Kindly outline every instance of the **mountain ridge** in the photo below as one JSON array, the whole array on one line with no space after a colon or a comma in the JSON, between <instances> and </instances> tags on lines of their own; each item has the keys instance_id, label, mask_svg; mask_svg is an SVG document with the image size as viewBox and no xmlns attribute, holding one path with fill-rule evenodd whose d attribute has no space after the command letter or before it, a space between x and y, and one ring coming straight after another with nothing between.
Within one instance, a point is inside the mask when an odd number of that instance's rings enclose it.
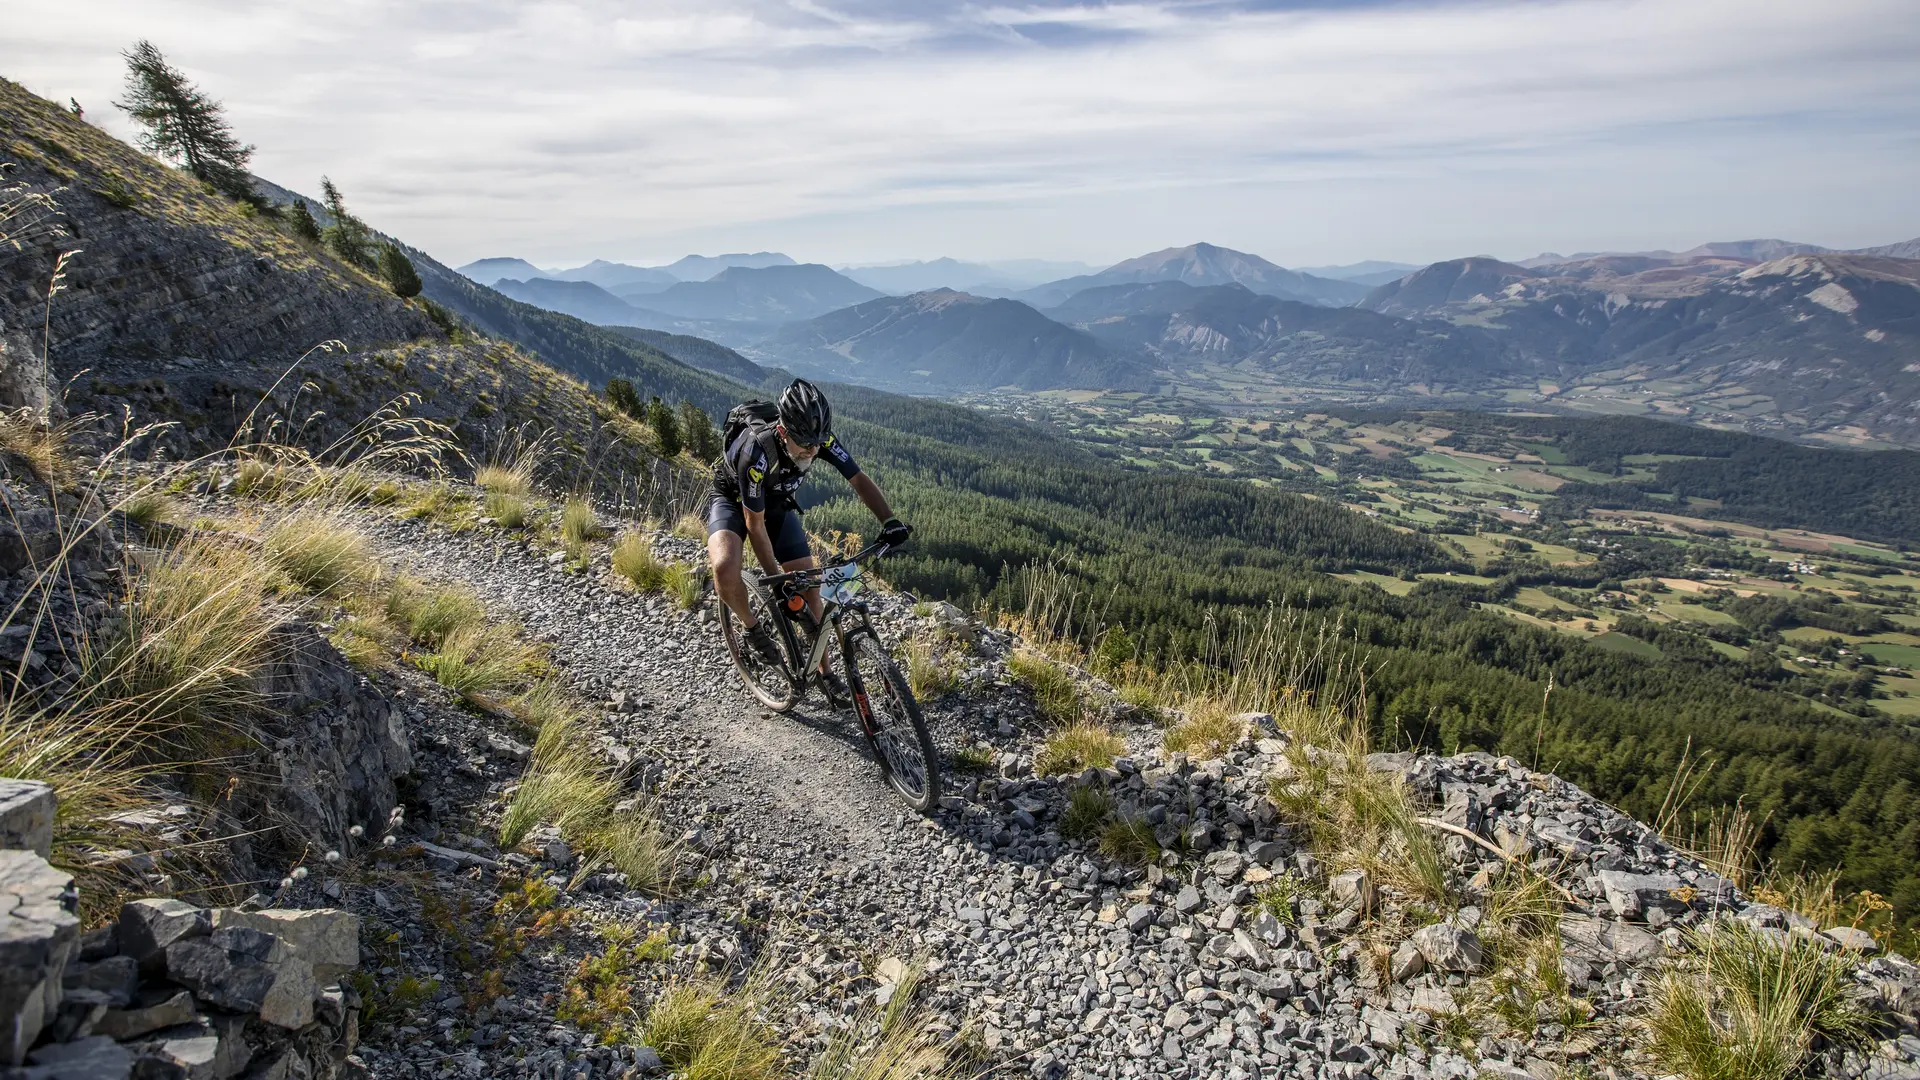
<instances>
[{"instance_id":1,"label":"mountain ridge","mask_svg":"<svg viewBox=\"0 0 1920 1080\"><path fill-rule=\"evenodd\" d=\"M1342 307L1364 297L1367 288L1348 282L1318 278L1280 267L1260 257L1203 242L1181 247L1163 249L1117 263L1095 274L1063 279L1017 293L1015 297L1037 308L1054 307L1081 290L1109 285L1174 280L1193 285L1241 284L1252 290L1287 299Z\"/></svg>"},{"instance_id":2,"label":"mountain ridge","mask_svg":"<svg viewBox=\"0 0 1920 1080\"><path fill-rule=\"evenodd\" d=\"M1014 385L1028 390L1071 387L1138 388L1152 381L1145 365L1113 351L1084 332L1053 321L1027 305L1010 299L978 297L947 288L898 297L882 297L790 326L755 345L751 352L799 371L870 385L952 390Z\"/></svg>"}]
</instances>

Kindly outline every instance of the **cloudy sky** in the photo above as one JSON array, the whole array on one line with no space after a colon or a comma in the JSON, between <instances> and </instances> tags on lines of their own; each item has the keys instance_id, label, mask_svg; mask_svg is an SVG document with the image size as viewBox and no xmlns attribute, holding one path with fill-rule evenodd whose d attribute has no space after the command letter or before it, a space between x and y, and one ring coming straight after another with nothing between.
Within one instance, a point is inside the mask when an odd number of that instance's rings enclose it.
<instances>
[{"instance_id":1,"label":"cloudy sky","mask_svg":"<svg viewBox=\"0 0 1920 1080\"><path fill-rule=\"evenodd\" d=\"M145 36L227 107L262 176L311 193L330 174L364 218L451 263L500 254L561 267L595 258L661 263L685 253L770 249L833 264L942 256L1067 258L1101 263L1200 239L1257 253L1285 265L1686 246L1763 235L1846 247L1920 236L1920 11L1913 0L1522 0L1400 2L1160 0L1119 3L907 0L339 0L325 5L254 0L71 0L13 4L0 43L0 73L50 98L77 97L94 120L121 134L119 51Z\"/></svg>"}]
</instances>

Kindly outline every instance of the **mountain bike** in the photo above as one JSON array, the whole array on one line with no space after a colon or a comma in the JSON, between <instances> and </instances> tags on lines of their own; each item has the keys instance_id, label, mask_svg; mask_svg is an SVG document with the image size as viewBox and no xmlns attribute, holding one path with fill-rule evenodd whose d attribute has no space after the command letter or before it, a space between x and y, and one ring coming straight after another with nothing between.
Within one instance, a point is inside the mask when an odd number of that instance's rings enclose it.
<instances>
[{"instance_id":1,"label":"mountain bike","mask_svg":"<svg viewBox=\"0 0 1920 1080\"><path fill-rule=\"evenodd\" d=\"M744 642L744 630L730 609L716 597L720 627L734 665L753 696L775 712L791 711L813 684L830 642L837 644L846 684L863 731L884 776L896 793L916 811L927 813L939 799L940 787L937 752L908 682L886 650L869 619L860 564L886 554L888 546L876 543L850 558L835 557L817 568L756 577L743 570L743 579L756 622L770 627L786 661L782 666L769 665ZM807 590L819 587L824 607L817 628L804 598Z\"/></svg>"}]
</instances>

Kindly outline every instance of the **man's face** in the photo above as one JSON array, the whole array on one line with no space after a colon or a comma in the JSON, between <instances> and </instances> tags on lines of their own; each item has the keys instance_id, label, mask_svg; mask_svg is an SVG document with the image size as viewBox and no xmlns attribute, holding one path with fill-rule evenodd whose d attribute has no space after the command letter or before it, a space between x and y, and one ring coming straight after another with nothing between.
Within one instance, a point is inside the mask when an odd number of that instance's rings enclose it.
<instances>
[{"instance_id":1,"label":"man's face","mask_svg":"<svg viewBox=\"0 0 1920 1080\"><path fill-rule=\"evenodd\" d=\"M820 449L819 445L806 445L798 442L790 436L784 426L778 427L785 449L789 456L798 464L807 464L816 457Z\"/></svg>"}]
</instances>

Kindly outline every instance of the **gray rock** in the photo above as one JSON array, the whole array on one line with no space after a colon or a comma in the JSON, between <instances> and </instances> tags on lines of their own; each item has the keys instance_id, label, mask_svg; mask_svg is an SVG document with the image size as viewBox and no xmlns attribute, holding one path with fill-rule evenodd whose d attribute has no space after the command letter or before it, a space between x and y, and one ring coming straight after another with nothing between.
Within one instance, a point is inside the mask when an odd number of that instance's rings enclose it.
<instances>
[{"instance_id":1,"label":"gray rock","mask_svg":"<svg viewBox=\"0 0 1920 1080\"><path fill-rule=\"evenodd\" d=\"M1636 874L1617 871L1601 871L1597 876L1597 882L1609 906L1617 917L1632 920L1644 919L1649 908L1658 908L1677 914L1689 906L1676 895L1688 884L1677 876L1660 874Z\"/></svg>"},{"instance_id":2,"label":"gray rock","mask_svg":"<svg viewBox=\"0 0 1920 1080\"><path fill-rule=\"evenodd\" d=\"M1130 907L1126 913L1126 924L1129 930L1137 933L1143 931L1153 924L1158 911L1153 906L1145 903L1140 903Z\"/></svg>"},{"instance_id":3,"label":"gray rock","mask_svg":"<svg viewBox=\"0 0 1920 1080\"><path fill-rule=\"evenodd\" d=\"M55 792L50 785L36 781L0 778L0 849L29 850L46 859L51 853L52 828L56 807Z\"/></svg>"},{"instance_id":4,"label":"gray rock","mask_svg":"<svg viewBox=\"0 0 1920 1080\"><path fill-rule=\"evenodd\" d=\"M1480 940L1473 932L1443 923L1423 927L1413 933L1409 939L1431 967L1439 971L1459 973L1475 973L1482 967L1485 960L1484 949Z\"/></svg>"},{"instance_id":5,"label":"gray rock","mask_svg":"<svg viewBox=\"0 0 1920 1080\"><path fill-rule=\"evenodd\" d=\"M165 951L176 942L208 936L212 931L212 923L207 911L174 899L142 899L124 905L119 916L118 937L122 954L133 958L146 974L158 974L165 969Z\"/></svg>"},{"instance_id":6,"label":"gray rock","mask_svg":"<svg viewBox=\"0 0 1920 1080\"><path fill-rule=\"evenodd\" d=\"M198 1000L233 1012L258 1012L275 985L276 973L262 959L224 946L204 937L174 942L165 952L167 977L191 990Z\"/></svg>"},{"instance_id":7,"label":"gray rock","mask_svg":"<svg viewBox=\"0 0 1920 1080\"><path fill-rule=\"evenodd\" d=\"M1176 910L1182 914L1190 915L1199 910L1203 906L1204 901L1200 891L1189 885L1183 887L1177 895L1174 906Z\"/></svg>"},{"instance_id":8,"label":"gray rock","mask_svg":"<svg viewBox=\"0 0 1920 1080\"><path fill-rule=\"evenodd\" d=\"M246 912L223 908L213 910L212 917L214 927L244 926L271 934L287 947L291 955L307 962L321 985L332 984L359 965L359 915L337 909L270 909Z\"/></svg>"},{"instance_id":9,"label":"gray rock","mask_svg":"<svg viewBox=\"0 0 1920 1080\"><path fill-rule=\"evenodd\" d=\"M46 1026L56 1020L66 968L78 947L78 921L74 913L77 904L72 878L29 850L0 851L0 1015L11 1022L0 1022L0 1064L18 1065Z\"/></svg>"},{"instance_id":10,"label":"gray rock","mask_svg":"<svg viewBox=\"0 0 1920 1080\"><path fill-rule=\"evenodd\" d=\"M139 975L138 966L132 957L120 955L106 958L91 964L77 962L71 963L64 977L63 984L68 991L85 989L98 991L108 996L115 1008L124 1007L132 1001L138 987Z\"/></svg>"},{"instance_id":11,"label":"gray rock","mask_svg":"<svg viewBox=\"0 0 1920 1080\"><path fill-rule=\"evenodd\" d=\"M1633 964L1646 962L1666 954L1665 948L1656 936L1638 927L1602 918L1569 913L1561 916L1558 927L1563 947L1569 955L1597 963L1623 962Z\"/></svg>"},{"instance_id":12,"label":"gray rock","mask_svg":"<svg viewBox=\"0 0 1920 1080\"><path fill-rule=\"evenodd\" d=\"M94 1032L120 1040L127 1040L165 1028L191 1022L195 1015L193 999L188 991L180 991L160 1002L140 1008L110 1009L95 1023Z\"/></svg>"},{"instance_id":13,"label":"gray rock","mask_svg":"<svg viewBox=\"0 0 1920 1080\"><path fill-rule=\"evenodd\" d=\"M475 867L494 869L500 864L494 859L471 852L445 847L425 841L417 841L415 845L430 865L444 872L452 872Z\"/></svg>"},{"instance_id":14,"label":"gray rock","mask_svg":"<svg viewBox=\"0 0 1920 1080\"><path fill-rule=\"evenodd\" d=\"M1206 871L1222 883L1230 883L1238 879L1246 864L1246 858L1238 852L1230 850L1220 850L1207 855L1204 864Z\"/></svg>"},{"instance_id":15,"label":"gray rock","mask_svg":"<svg viewBox=\"0 0 1920 1080\"><path fill-rule=\"evenodd\" d=\"M138 1058L134 1067L136 1076L144 1080L148 1077L177 1077L183 1080L226 1080L237 1072L222 1068L230 1063L223 1060L222 1040L208 1023L185 1025L160 1031L137 1045Z\"/></svg>"},{"instance_id":16,"label":"gray rock","mask_svg":"<svg viewBox=\"0 0 1920 1080\"><path fill-rule=\"evenodd\" d=\"M1869 933L1852 926L1837 926L1825 930L1822 936L1831 941L1847 952L1870 956L1880 950L1880 945Z\"/></svg>"},{"instance_id":17,"label":"gray rock","mask_svg":"<svg viewBox=\"0 0 1920 1080\"><path fill-rule=\"evenodd\" d=\"M1344 871L1331 877L1328 886L1330 896L1339 906L1365 914L1371 910L1375 901L1375 889L1366 870L1357 868Z\"/></svg>"},{"instance_id":18,"label":"gray rock","mask_svg":"<svg viewBox=\"0 0 1920 1080\"><path fill-rule=\"evenodd\" d=\"M1464 786L1453 786L1448 789L1440 817L1446 823L1479 834L1482 825L1483 808L1477 795L1470 789Z\"/></svg>"},{"instance_id":19,"label":"gray rock","mask_svg":"<svg viewBox=\"0 0 1920 1080\"><path fill-rule=\"evenodd\" d=\"M665 1063L657 1051L651 1047L642 1045L634 1049L632 1053L633 1067L644 1074L652 1074L666 1071Z\"/></svg>"},{"instance_id":20,"label":"gray rock","mask_svg":"<svg viewBox=\"0 0 1920 1080\"><path fill-rule=\"evenodd\" d=\"M1420 986L1413 989L1411 1001L1411 1008L1437 1016L1448 1015L1458 1011L1458 1005L1444 987L1434 986Z\"/></svg>"},{"instance_id":21,"label":"gray rock","mask_svg":"<svg viewBox=\"0 0 1920 1080\"><path fill-rule=\"evenodd\" d=\"M1389 965L1390 976L1394 982L1404 982L1422 973L1426 968L1425 956L1414 942L1409 940L1400 942L1391 955Z\"/></svg>"},{"instance_id":22,"label":"gray rock","mask_svg":"<svg viewBox=\"0 0 1920 1080\"><path fill-rule=\"evenodd\" d=\"M105 1035L94 1035L74 1042L50 1044L34 1051L28 1058L32 1066L16 1074L20 1080L126 1080L133 1065L133 1054Z\"/></svg>"},{"instance_id":23,"label":"gray rock","mask_svg":"<svg viewBox=\"0 0 1920 1080\"><path fill-rule=\"evenodd\" d=\"M1253 844L1248 851L1248 856L1251 861L1266 866L1287 858L1291 852L1291 848L1282 841L1270 840Z\"/></svg>"}]
</instances>

